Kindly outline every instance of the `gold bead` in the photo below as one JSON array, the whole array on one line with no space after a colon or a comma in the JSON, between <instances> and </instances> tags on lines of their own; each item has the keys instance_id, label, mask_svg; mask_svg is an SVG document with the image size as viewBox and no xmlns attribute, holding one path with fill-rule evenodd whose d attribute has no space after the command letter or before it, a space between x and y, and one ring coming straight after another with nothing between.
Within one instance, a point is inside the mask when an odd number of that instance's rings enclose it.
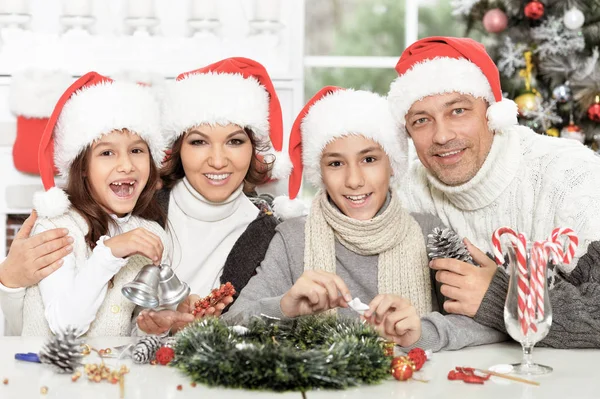
<instances>
[{"instance_id":1,"label":"gold bead","mask_svg":"<svg viewBox=\"0 0 600 399\"><path fill-rule=\"evenodd\" d=\"M79 378L80 377L76 375L72 375L71 378L72 382L76 382Z\"/></svg>"},{"instance_id":2,"label":"gold bead","mask_svg":"<svg viewBox=\"0 0 600 399\"><path fill-rule=\"evenodd\" d=\"M44 386L43 385L40 389L40 393L43 395L46 395L48 391L48 387Z\"/></svg>"},{"instance_id":3,"label":"gold bead","mask_svg":"<svg viewBox=\"0 0 600 399\"><path fill-rule=\"evenodd\" d=\"M100 382L102 379L100 375L96 375L93 377L93 381L96 382Z\"/></svg>"},{"instance_id":4,"label":"gold bead","mask_svg":"<svg viewBox=\"0 0 600 399\"><path fill-rule=\"evenodd\" d=\"M536 110L538 106L537 97L533 92L526 92L516 97L514 100L518 107L519 112L522 116L522 114L527 111L532 111Z\"/></svg>"},{"instance_id":5,"label":"gold bead","mask_svg":"<svg viewBox=\"0 0 600 399\"><path fill-rule=\"evenodd\" d=\"M106 354L111 354L112 352L111 348L106 348L105 351Z\"/></svg>"},{"instance_id":6,"label":"gold bead","mask_svg":"<svg viewBox=\"0 0 600 399\"><path fill-rule=\"evenodd\" d=\"M111 305L111 312L117 314L115 313L119 313L120 309L121 308L117 305L113 305L112 307Z\"/></svg>"}]
</instances>

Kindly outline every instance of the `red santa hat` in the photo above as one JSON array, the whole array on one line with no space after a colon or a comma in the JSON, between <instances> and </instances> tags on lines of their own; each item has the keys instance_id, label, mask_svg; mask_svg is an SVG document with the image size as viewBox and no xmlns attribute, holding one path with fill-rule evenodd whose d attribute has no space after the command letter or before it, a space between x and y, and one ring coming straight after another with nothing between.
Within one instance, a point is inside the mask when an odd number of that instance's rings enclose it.
<instances>
[{"instance_id":1,"label":"red santa hat","mask_svg":"<svg viewBox=\"0 0 600 399\"><path fill-rule=\"evenodd\" d=\"M161 131L159 103L149 88L128 82L116 82L95 72L89 72L74 82L59 99L50 117L42 136L38 152L38 162L45 191L34 195L34 207L41 217L54 217L63 214L69 208L70 203L65 192L55 186L54 175L54 164L61 176L67 179L72 162L93 143L104 135L116 130L126 129L138 135L146 141L155 164L160 167L164 157L165 143Z\"/></svg>"},{"instance_id":2,"label":"red santa hat","mask_svg":"<svg viewBox=\"0 0 600 399\"><path fill-rule=\"evenodd\" d=\"M407 140L399 140L397 126L389 110L389 105L385 98L368 91L345 89L333 86L328 86L323 88L311 98L298 115L294 123L290 134L289 151L293 166L288 188L289 196L277 197L274 202L274 211L280 218L285 219L300 216L305 212L304 204L297 198L300 188L304 171L309 182L320 189L323 185L320 163L323 150L331 142L338 138L350 135L362 135L378 143L389 157L393 172L392 184L403 176L407 169Z\"/></svg>"},{"instance_id":3,"label":"red santa hat","mask_svg":"<svg viewBox=\"0 0 600 399\"><path fill-rule=\"evenodd\" d=\"M415 42L404 51L395 68L399 75L392 83L388 96L393 114L401 126L405 126L405 116L414 103L428 96L445 93L458 92L485 99L489 105L487 112L488 125L491 130L498 131L517 124L517 105L511 100L503 98L498 70L482 44L468 38L440 37L429 37Z\"/></svg>"},{"instance_id":4,"label":"red santa hat","mask_svg":"<svg viewBox=\"0 0 600 399\"><path fill-rule=\"evenodd\" d=\"M280 103L271 79L263 65L251 59L238 57L226 59L196 70L180 74L174 83L168 87L165 92L163 119L164 132L170 144L192 127L203 124L220 125L234 124L252 130L261 141L269 141L275 160L271 174L271 179L283 179L290 175L292 167L289 155L282 152L283 144L283 123Z\"/></svg>"}]
</instances>

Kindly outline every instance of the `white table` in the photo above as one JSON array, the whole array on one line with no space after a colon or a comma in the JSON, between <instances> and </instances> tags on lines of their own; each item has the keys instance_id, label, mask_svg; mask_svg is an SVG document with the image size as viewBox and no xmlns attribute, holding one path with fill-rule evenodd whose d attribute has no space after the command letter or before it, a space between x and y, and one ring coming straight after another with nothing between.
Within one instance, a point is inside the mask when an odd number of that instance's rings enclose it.
<instances>
[{"instance_id":1,"label":"white table","mask_svg":"<svg viewBox=\"0 0 600 399\"><path fill-rule=\"evenodd\" d=\"M534 349L534 360L552 366L555 372L547 376L534 378L542 383L539 387L502 380L492 380L481 386L446 380L448 371L459 365L484 368L496 364L513 362L520 359L520 347L514 344L498 344L452 352L435 353L433 359L426 363L423 370L431 380L428 384L415 381L401 382L391 379L379 385L355 388L344 391L310 391L306 393L306 398L355 398L359 399L376 398L499 398L518 399L541 398L600 398L600 350L568 350ZM74 384L70 376L56 374L44 365L13 360L16 352L37 352L45 341L40 338L0 337L0 341L0 398L86 398L119 398L119 386L104 381L100 383L88 382L84 375ZM292 398L301 399L302 395L296 391L282 394L263 391L249 391L211 388L200 385L191 387L189 378L173 368L162 366L132 365L130 360L125 360L131 371L125 378L125 399L172 398ZM125 338L97 338L86 341L98 349L127 342ZM98 362L97 356L86 357L86 362ZM39 393L42 386L48 387L48 393L44 396ZM116 360L108 359L106 363L110 366L117 365ZM1 383L4 378L10 379L8 386ZM175 388L180 384L183 389L179 391Z\"/></svg>"}]
</instances>

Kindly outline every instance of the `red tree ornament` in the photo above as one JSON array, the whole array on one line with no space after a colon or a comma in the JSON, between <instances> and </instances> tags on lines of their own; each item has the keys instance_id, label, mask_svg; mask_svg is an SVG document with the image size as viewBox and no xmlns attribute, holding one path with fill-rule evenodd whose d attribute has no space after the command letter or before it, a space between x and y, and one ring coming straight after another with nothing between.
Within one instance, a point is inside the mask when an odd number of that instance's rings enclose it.
<instances>
[{"instance_id":1,"label":"red tree ornament","mask_svg":"<svg viewBox=\"0 0 600 399\"><path fill-rule=\"evenodd\" d=\"M392 373L393 377L398 380L401 381L405 381L411 378L413 374L413 369L410 364L406 363L402 363L404 364L400 364L393 368Z\"/></svg>"},{"instance_id":2,"label":"red tree ornament","mask_svg":"<svg viewBox=\"0 0 600 399\"><path fill-rule=\"evenodd\" d=\"M167 365L174 357L174 350L171 348L163 346L156 353L156 361L162 365Z\"/></svg>"},{"instance_id":3,"label":"red tree ornament","mask_svg":"<svg viewBox=\"0 0 600 399\"><path fill-rule=\"evenodd\" d=\"M494 8L487 11L484 16L482 21L483 25L487 32L492 33L499 33L505 30L508 24L508 19L506 14L502 10L498 8Z\"/></svg>"},{"instance_id":4,"label":"red tree ornament","mask_svg":"<svg viewBox=\"0 0 600 399\"><path fill-rule=\"evenodd\" d=\"M596 102L589 107L588 110L588 118L593 121L596 122L600 122L600 100L597 95L596 97Z\"/></svg>"},{"instance_id":5,"label":"red tree ornament","mask_svg":"<svg viewBox=\"0 0 600 399\"><path fill-rule=\"evenodd\" d=\"M535 0L530 2L525 6L524 11L525 16L533 20L537 20L541 18L544 14L544 4L539 1Z\"/></svg>"},{"instance_id":6,"label":"red tree ornament","mask_svg":"<svg viewBox=\"0 0 600 399\"><path fill-rule=\"evenodd\" d=\"M408 352L408 358L412 361L415 366L415 368L417 371L421 369L427 359L427 357L424 350L420 348L415 348Z\"/></svg>"}]
</instances>

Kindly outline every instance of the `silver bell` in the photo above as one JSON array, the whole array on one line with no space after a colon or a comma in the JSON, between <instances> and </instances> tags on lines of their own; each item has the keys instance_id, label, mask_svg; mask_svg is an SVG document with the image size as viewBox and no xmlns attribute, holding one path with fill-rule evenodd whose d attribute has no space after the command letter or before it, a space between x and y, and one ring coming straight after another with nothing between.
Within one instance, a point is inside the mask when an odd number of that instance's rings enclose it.
<instances>
[{"instance_id":1,"label":"silver bell","mask_svg":"<svg viewBox=\"0 0 600 399\"><path fill-rule=\"evenodd\" d=\"M169 265L161 265L159 284L159 306L166 307L176 306L184 300L190 293L190 289L188 285L180 280L173 271Z\"/></svg>"},{"instance_id":2,"label":"silver bell","mask_svg":"<svg viewBox=\"0 0 600 399\"><path fill-rule=\"evenodd\" d=\"M189 295L190 288L185 282L181 282L169 266L164 264L159 266L152 264L148 264L142 268L133 281L123 286L122 293L125 297L135 304L144 308L152 308L176 306L181 302Z\"/></svg>"}]
</instances>

